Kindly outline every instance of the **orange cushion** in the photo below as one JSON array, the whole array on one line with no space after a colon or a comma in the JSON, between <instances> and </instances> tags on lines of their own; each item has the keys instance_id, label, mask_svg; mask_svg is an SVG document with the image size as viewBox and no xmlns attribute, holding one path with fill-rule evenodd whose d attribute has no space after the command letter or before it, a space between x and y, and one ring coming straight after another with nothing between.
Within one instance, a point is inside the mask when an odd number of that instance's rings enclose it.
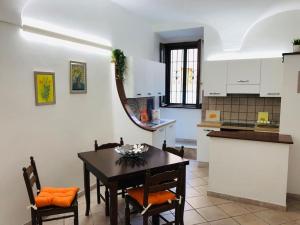
<instances>
[{"instance_id":1,"label":"orange cushion","mask_svg":"<svg viewBox=\"0 0 300 225\"><path fill-rule=\"evenodd\" d=\"M71 206L72 203L76 195L79 190L79 188L75 187L63 188L45 187L41 189L40 193L36 196L35 201L36 205L38 208L48 206L52 206L67 207Z\"/></svg>"},{"instance_id":2,"label":"orange cushion","mask_svg":"<svg viewBox=\"0 0 300 225\"><path fill-rule=\"evenodd\" d=\"M176 195L175 194L171 192L166 190L167 191L161 191L153 193L149 193L148 200L148 204L157 205L165 203L169 200L174 200L176 199ZM130 196L136 200L137 200L140 205L143 206L144 202L144 190L141 186L140 188L134 188L130 189L127 191L129 196Z\"/></svg>"}]
</instances>

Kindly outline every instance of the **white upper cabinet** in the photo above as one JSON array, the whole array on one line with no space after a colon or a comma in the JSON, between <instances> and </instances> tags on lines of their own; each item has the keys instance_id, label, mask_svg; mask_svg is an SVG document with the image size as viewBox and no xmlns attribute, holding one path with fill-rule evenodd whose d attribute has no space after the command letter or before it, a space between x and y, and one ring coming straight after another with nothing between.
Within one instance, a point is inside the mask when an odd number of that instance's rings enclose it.
<instances>
[{"instance_id":1,"label":"white upper cabinet","mask_svg":"<svg viewBox=\"0 0 300 225\"><path fill-rule=\"evenodd\" d=\"M236 60L228 61L228 74L227 79L228 77L227 84L230 85L259 85L260 83L260 68L261 60L259 59L250 59L248 60Z\"/></svg>"},{"instance_id":2,"label":"white upper cabinet","mask_svg":"<svg viewBox=\"0 0 300 225\"><path fill-rule=\"evenodd\" d=\"M204 65L204 75L203 79L204 87L204 96L226 96L227 94L226 88L227 76L227 61L206 61Z\"/></svg>"},{"instance_id":3,"label":"white upper cabinet","mask_svg":"<svg viewBox=\"0 0 300 225\"><path fill-rule=\"evenodd\" d=\"M274 58L272 59L262 59L261 64L261 75L260 96L263 97L280 97L281 95L281 89L283 77L283 66L282 59L280 58Z\"/></svg>"},{"instance_id":4,"label":"white upper cabinet","mask_svg":"<svg viewBox=\"0 0 300 225\"><path fill-rule=\"evenodd\" d=\"M127 62L127 72L125 77L124 86L127 99L128 98L134 98L156 96L165 95L165 64L153 61L138 58L128 57Z\"/></svg>"}]
</instances>

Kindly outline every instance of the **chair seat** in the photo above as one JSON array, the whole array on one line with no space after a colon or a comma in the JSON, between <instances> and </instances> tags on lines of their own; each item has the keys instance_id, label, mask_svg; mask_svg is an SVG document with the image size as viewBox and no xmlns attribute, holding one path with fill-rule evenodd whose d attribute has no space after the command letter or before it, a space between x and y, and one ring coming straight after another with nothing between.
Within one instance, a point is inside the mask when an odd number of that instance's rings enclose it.
<instances>
[{"instance_id":1,"label":"chair seat","mask_svg":"<svg viewBox=\"0 0 300 225\"><path fill-rule=\"evenodd\" d=\"M37 209L37 213L42 217L47 217L62 214L69 213L73 213L74 211L74 210L78 208L78 205L77 198L72 202L71 206L66 208L66 207L51 206L47 206L40 208Z\"/></svg>"},{"instance_id":2,"label":"chair seat","mask_svg":"<svg viewBox=\"0 0 300 225\"><path fill-rule=\"evenodd\" d=\"M75 187L63 188L45 187L41 189L40 193L36 196L35 201L37 207L39 208L47 206L69 207L70 207L74 199L76 198L79 188Z\"/></svg>"},{"instance_id":3,"label":"chair seat","mask_svg":"<svg viewBox=\"0 0 300 225\"><path fill-rule=\"evenodd\" d=\"M148 200L148 204L155 205L159 205L167 202L171 200L175 200L176 199L176 195L175 194L171 192L166 190L167 191L158 191L160 192L149 193ZM136 200L142 207L144 203L144 188L140 187L138 188L134 188L127 190L129 196Z\"/></svg>"}]
</instances>

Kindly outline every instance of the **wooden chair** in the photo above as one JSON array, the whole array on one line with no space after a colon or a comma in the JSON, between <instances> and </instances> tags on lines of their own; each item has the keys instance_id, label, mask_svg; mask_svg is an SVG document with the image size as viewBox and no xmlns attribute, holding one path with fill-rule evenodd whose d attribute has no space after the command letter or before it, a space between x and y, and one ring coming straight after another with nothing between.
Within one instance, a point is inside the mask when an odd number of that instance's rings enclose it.
<instances>
[{"instance_id":1,"label":"wooden chair","mask_svg":"<svg viewBox=\"0 0 300 225\"><path fill-rule=\"evenodd\" d=\"M182 158L184 157L184 146L181 146L181 149L179 150L176 149L171 147L167 147L166 145L166 141L165 139L162 147L162 150L176 155Z\"/></svg>"},{"instance_id":2,"label":"wooden chair","mask_svg":"<svg viewBox=\"0 0 300 225\"><path fill-rule=\"evenodd\" d=\"M125 196L125 201L126 205L125 210L125 224L130 225L130 214L131 214L129 205L132 205L134 209L137 209L143 216L143 225L148 225L148 219L151 215L153 220L161 218L168 224L173 224L178 225L183 222L180 217L181 207L181 201L183 196L184 174L184 169L181 165L180 167L174 170L152 175L147 170L145 181L143 188L137 189L138 188L128 189L128 195ZM167 221L160 213L171 210L175 208L175 221ZM153 194L158 194L158 191L161 198L162 204L151 204L151 201L153 201ZM168 190L173 188L177 189L174 192L175 199L172 200L168 199L171 192ZM167 193L166 199L164 199L162 192Z\"/></svg>"},{"instance_id":3,"label":"wooden chair","mask_svg":"<svg viewBox=\"0 0 300 225\"><path fill-rule=\"evenodd\" d=\"M30 166L23 168L23 175L29 197L31 209L32 225L42 225L43 222L62 219L74 217L74 225L78 225L78 210L77 195L75 198L70 207L59 207L53 206L38 208L36 208L35 203L35 196L33 188L35 184L37 191L37 195L41 189L41 186L35 162L33 157L30 157ZM62 214L69 214L67 215L60 215Z\"/></svg>"},{"instance_id":4,"label":"wooden chair","mask_svg":"<svg viewBox=\"0 0 300 225\"><path fill-rule=\"evenodd\" d=\"M99 179L97 179L97 203L100 204L101 202L101 198L105 203L105 207L106 215L109 216L109 191L107 187L105 187L105 196L102 195L100 191L100 187L105 185L101 183ZM123 139L121 136L120 141L120 143L109 143L103 144L99 146L97 140L95 140L94 145L94 147L95 151L104 150L104 149L113 148L124 145ZM125 195L125 190L122 190L122 192L117 194L122 194L123 198Z\"/></svg>"}]
</instances>

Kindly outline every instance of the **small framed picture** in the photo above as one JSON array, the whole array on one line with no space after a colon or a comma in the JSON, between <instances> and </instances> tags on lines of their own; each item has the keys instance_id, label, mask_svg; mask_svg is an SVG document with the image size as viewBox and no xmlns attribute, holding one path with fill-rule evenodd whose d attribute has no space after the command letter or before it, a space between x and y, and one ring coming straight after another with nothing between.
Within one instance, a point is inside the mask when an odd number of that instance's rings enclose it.
<instances>
[{"instance_id":1,"label":"small framed picture","mask_svg":"<svg viewBox=\"0 0 300 225\"><path fill-rule=\"evenodd\" d=\"M80 62L70 61L70 93L87 93L87 82L86 67L86 63Z\"/></svg>"},{"instance_id":2,"label":"small framed picture","mask_svg":"<svg viewBox=\"0 0 300 225\"><path fill-rule=\"evenodd\" d=\"M55 73L49 72L39 72L35 71L34 74L35 94L35 102L37 106L44 105L51 105L56 103L55 84Z\"/></svg>"}]
</instances>

